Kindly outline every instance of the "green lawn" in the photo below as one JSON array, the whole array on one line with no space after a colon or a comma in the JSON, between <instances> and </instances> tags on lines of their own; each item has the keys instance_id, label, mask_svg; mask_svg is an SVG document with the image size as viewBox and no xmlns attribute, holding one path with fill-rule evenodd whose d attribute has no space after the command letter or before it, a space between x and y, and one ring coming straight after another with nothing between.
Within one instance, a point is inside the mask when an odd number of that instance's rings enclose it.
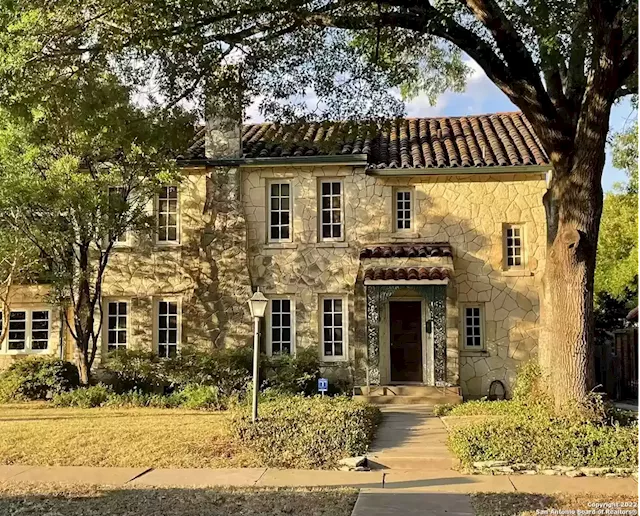
<instances>
[{"instance_id":1,"label":"green lawn","mask_svg":"<svg viewBox=\"0 0 640 516\"><path fill-rule=\"evenodd\" d=\"M178 488L164 489L102 487L52 484L0 483L0 515L38 516L86 516L90 515L137 516L177 515L184 516L247 516L251 515L272 516L350 516L357 497L357 491L348 489L259 489L255 488L233 489L182 489Z\"/></svg>"},{"instance_id":2,"label":"green lawn","mask_svg":"<svg viewBox=\"0 0 640 516\"><path fill-rule=\"evenodd\" d=\"M217 413L170 409L71 409L47 408L45 404L0 405L0 464L143 467L244 467L256 465L248 454L234 448L225 431L227 416L225 412Z\"/></svg>"}]
</instances>

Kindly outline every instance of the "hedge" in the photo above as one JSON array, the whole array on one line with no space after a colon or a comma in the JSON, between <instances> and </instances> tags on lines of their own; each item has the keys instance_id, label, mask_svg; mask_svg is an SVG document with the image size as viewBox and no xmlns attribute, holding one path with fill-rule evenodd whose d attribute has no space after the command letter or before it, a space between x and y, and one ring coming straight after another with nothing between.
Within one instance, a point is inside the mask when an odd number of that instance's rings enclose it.
<instances>
[{"instance_id":1,"label":"hedge","mask_svg":"<svg viewBox=\"0 0 640 516\"><path fill-rule=\"evenodd\" d=\"M259 421L254 424L251 419L250 407L244 406L233 409L230 424L230 432L238 444L254 452L263 466L270 467L297 468L327 468L336 466L340 459L364 454L372 441L376 427L382 417L378 408L342 396L334 397L313 397L289 396L276 398L263 402L259 408Z\"/></svg>"},{"instance_id":2,"label":"hedge","mask_svg":"<svg viewBox=\"0 0 640 516\"><path fill-rule=\"evenodd\" d=\"M455 428L451 432L448 439L450 449L463 465L468 466L478 461L502 460L511 464L522 463L534 463L541 466L552 466L635 467L638 463L638 424L623 426L617 424L609 425L586 421L571 422L560 418L529 418L525 415L520 417L510 416L495 418Z\"/></svg>"}]
</instances>

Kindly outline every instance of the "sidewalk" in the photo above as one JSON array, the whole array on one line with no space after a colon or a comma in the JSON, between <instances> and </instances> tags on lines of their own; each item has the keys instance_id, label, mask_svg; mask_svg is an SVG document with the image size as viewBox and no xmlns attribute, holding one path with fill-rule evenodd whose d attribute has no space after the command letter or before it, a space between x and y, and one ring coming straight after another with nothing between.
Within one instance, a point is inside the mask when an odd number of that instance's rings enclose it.
<instances>
[{"instance_id":1,"label":"sidewalk","mask_svg":"<svg viewBox=\"0 0 640 516\"><path fill-rule=\"evenodd\" d=\"M638 485L634 478L611 478L509 475L500 476L464 475L451 470L436 471L400 470L357 472L311 470L284 470L264 468L229 469L165 469L77 467L37 467L20 466L0 466L0 481L17 482L90 484L101 485L161 487L190 487L203 488L216 486L233 487L350 487L362 489L362 494L421 493L443 493L464 494L480 492L524 492L546 494L561 492L566 493L637 494Z\"/></svg>"}]
</instances>

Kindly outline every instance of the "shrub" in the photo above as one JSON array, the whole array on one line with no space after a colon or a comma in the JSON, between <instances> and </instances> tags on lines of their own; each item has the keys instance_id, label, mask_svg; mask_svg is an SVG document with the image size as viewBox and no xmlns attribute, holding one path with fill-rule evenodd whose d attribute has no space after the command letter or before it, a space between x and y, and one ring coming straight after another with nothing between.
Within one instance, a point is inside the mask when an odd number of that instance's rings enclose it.
<instances>
[{"instance_id":1,"label":"shrub","mask_svg":"<svg viewBox=\"0 0 640 516\"><path fill-rule=\"evenodd\" d=\"M317 382L320 377L320 361L316 349L304 348L297 350L296 356L284 355L261 358L261 367L263 379L262 389L274 389L284 394L299 394L312 395L317 392Z\"/></svg>"},{"instance_id":2,"label":"shrub","mask_svg":"<svg viewBox=\"0 0 640 516\"><path fill-rule=\"evenodd\" d=\"M534 360L530 360L522 365L518 368L516 381L513 393L513 399L517 401L526 402L538 402L546 399L547 395L544 391L542 384L542 371L538 363Z\"/></svg>"},{"instance_id":3,"label":"shrub","mask_svg":"<svg viewBox=\"0 0 640 516\"><path fill-rule=\"evenodd\" d=\"M240 445L253 451L265 467L323 468L335 466L341 458L364 454L372 440L375 429L380 419L380 410L376 407L351 400L343 396L337 397L323 397L282 396L260 404L259 420L255 425L252 421L248 407L239 407L232 411L230 426L231 433Z\"/></svg>"},{"instance_id":4,"label":"shrub","mask_svg":"<svg viewBox=\"0 0 640 516\"><path fill-rule=\"evenodd\" d=\"M571 423L563 419L547 418L530 418L523 415L488 420L456 428L449 434L449 447L458 459L467 466L476 461L503 460L512 463L533 463L543 466L565 465L570 466L623 467L637 467L638 440L637 425L625 427L618 425L609 426L590 422L581 422Z\"/></svg>"},{"instance_id":5,"label":"shrub","mask_svg":"<svg viewBox=\"0 0 640 516\"><path fill-rule=\"evenodd\" d=\"M70 391L57 394L53 397L53 405L59 407L66 407L89 408L98 407L104 404L112 394L112 390L108 387L101 384L93 386L80 388Z\"/></svg>"},{"instance_id":6,"label":"shrub","mask_svg":"<svg viewBox=\"0 0 640 516\"><path fill-rule=\"evenodd\" d=\"M174 358L164 361L164 379L167 385L173 388L179 389L190 384L216 386L221 396L229 396L243 392L252 375L252 349L244 346L209 351L186 350Z\"/></svg>"},{"instance_id":7,"label":"shrub","mask_svg":"<svg viewBox=\"0 0 640 516\"><path fill-rule=\"evenodd\" d=\"M114 352L109 355L104 367L109 382L116 392L128 392L134 390L141 392L152 392L161 388L165 383L164 364L158 355L150 351L124 349Z\"/></svg>"},{"instance_id":8,"label":"shrub","mask_svg":"<svg viewBox=\"0 0 640 516\"><path fill-rule=\"evenodd\" d=\"M77 367L72 363L48 357L26 357L12 363L9 368L0 374L0 401L4 402L13 401L48 399L57 394L78 386L79 382Z\"/></svg>"},{"instance_id":9,"label":"shrub","mask_svg":"<svg viewBox=\"0 0 640 516\"><path fill-rule=\"evenodd\" d=\"M196 410L200 409L219 410L225 408L224 403L222 403L218 388L214 386L190 384L181 390L175 393L173 397L178 401L180 406L184 408Z\"/></svg>"}]
</instances>

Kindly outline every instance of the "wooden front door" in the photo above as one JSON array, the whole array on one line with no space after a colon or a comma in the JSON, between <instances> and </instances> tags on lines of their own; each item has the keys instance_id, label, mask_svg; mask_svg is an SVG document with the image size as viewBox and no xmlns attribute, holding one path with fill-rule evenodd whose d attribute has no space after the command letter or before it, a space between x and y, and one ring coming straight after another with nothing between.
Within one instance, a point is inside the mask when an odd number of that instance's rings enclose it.
<instances>
[{"instance_id":1,"label":"wooden front door","mask_svg":"<svg viewBox=\"0 0 640 516\"><path fill-rule=\"evenodd\" d=\"M390 301L389 306L390 330L390 350L391 382L423 382L422 367L422 306L420 301Z\"/></svg>"}]
</instances>

